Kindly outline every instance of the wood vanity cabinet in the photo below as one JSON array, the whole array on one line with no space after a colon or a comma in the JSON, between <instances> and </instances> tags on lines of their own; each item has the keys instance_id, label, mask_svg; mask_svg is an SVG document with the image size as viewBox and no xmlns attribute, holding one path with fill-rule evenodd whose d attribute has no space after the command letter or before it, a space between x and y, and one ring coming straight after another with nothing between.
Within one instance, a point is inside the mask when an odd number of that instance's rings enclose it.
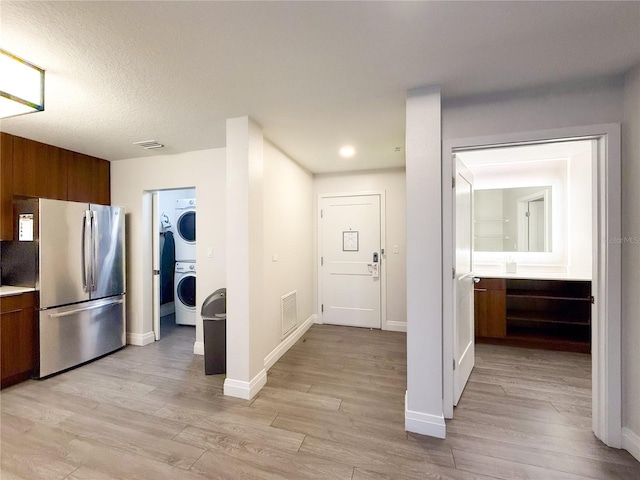
<instances>
[{"instance_id":1,"label":"wood vanity cabinet","mask_svg":"<svg viewBox=\"0 0 640 480\"><path fill-rule=\"evenodd\" d=\"M13 223L12 202L14 196L35 197L85 202L110 205L110 165L108 161L5 133L2 133L1 142L0 173L0 240L13 240Z\"/></svg>"},{"instance_id":2,"label":"wood vanity cabinet","mask_svg":"<svg viewBox=\"0 0 640 480\"><path fill-rule=\"evenodd\" d=\"M591 312L592 302L590 281L573 280L519 279L482 278L475 286L475 334L477 343L491 343L533 348L589 353L591 336Z\"/></svg>"},{"instance_id":3,"label":"wood vanity cabinet","mask_svg":"<svg viewBox=\"0 0 640 480\"><path fill-rule=\"evenodd\" d=\"M31 375L34 364L36 337L35 333L36 311L36 296L35 291L17 295L2 297L0 299L0 389L28 379Z\"/></svg>"},{"instance_id":4,"label":"wood vanity cabinet","mask_svg":"<svg viewBox=\"0 0 640 480\"><path fill-rule=\"evenodd\" d=\"M506 336L506 283L505 279L491 278L482 278L474 287L474 292L475 304L474 308L475 324L475 336L481 338L502 338Z\"/></svg>"}]
</instances>

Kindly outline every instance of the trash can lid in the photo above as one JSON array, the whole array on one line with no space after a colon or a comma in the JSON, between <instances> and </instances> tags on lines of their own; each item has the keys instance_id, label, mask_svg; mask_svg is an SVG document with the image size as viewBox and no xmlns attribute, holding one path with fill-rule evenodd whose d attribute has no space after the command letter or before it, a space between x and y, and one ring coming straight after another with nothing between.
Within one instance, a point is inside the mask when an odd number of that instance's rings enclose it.
<instances>
[{"instance_id":1,"label":"trash can lid","mask_svg":"<svg viewBox=\"0 0 640 480\"><path fill-rule=\"evenodd\" d=\"M202 305L201 312L203 319L221 320L226 318L226 288L220 288L206 298Z\"/></svg>"}]
</instances>

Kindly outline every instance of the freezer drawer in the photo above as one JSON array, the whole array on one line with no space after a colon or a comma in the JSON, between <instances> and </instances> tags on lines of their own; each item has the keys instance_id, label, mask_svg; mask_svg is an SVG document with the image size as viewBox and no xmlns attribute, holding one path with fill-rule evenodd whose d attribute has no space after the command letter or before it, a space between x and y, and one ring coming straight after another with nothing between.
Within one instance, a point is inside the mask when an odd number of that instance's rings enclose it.
<instances>
[{"instance_id":1,"label":"freezer drawer","mask_svg":"<svg viewBox=\"0 0 640 480\"><path fill-rule=\"evenodd\" d=\"M125 295L120 295L98 300L80 303L63 307L44 310L39 311L39 368L36 373L38 378L44 377L72 367L118 349L125 345Z\"/></svg>"}]
</instances>

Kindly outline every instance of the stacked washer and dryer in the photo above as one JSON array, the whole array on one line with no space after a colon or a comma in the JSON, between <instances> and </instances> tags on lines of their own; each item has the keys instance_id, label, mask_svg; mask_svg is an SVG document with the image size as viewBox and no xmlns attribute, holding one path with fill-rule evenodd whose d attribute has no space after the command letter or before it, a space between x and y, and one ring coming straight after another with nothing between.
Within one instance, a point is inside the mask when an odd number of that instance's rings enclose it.
<instances>
[{"instance_id":1,"label":"stacked washer and dryer","mask_svg":"<svg viewBox=\"0 0 640 480\"><path fill-rule=\"evenodd\" d=\"M174 279L175 301L175 319L177 324L186 325L195 325L196 321L196 204L195 197L176 200L175 217L175 275Z\"/></svg>"}]
</instances>

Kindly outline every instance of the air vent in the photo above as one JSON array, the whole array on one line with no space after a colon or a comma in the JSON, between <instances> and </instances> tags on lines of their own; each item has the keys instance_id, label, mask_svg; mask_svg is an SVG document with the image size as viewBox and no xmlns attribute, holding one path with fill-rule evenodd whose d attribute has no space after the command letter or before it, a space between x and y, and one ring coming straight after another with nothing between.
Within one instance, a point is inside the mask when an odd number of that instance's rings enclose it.
<instances>
[{"instance_id":1,"label":"air vent","mask_svg":"<svg viewBox=\"0 0 640 480\"><path fill-rule=\"evenodd\" d=\"M159 143L154 140L147 140L149 141L144 141L134 142L133 144L141 147L145 149L153 149L160 148L164 147L164 145Z\"/></svg>"},{"instance_id":2,"label":"air vent","mask_svg":"<svg viewBox=\"0 0 640 480\"><path fill-rule=\"evenodd\" d=\"M282 340L289 334L297 328L297 290L295 290L281 297L281 309L282 331Z\"/></svg>"}]
</instances>

